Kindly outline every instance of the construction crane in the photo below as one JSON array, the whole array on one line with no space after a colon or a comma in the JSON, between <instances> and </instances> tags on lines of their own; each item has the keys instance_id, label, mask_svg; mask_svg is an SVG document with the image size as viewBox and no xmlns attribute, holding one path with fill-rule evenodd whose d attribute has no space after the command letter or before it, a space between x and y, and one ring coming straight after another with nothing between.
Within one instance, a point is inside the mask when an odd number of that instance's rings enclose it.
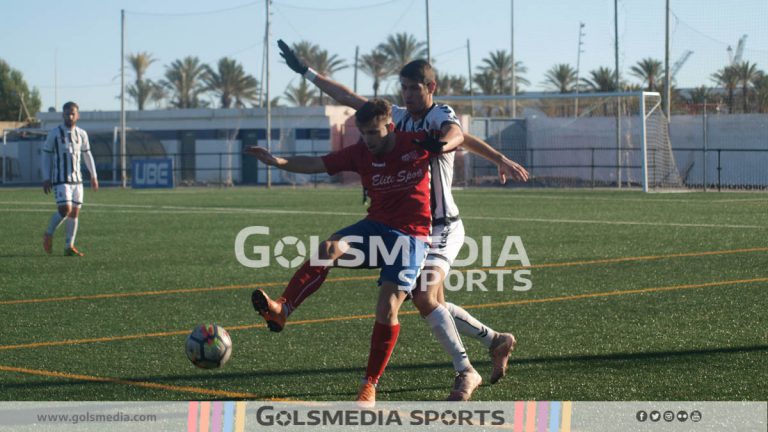
<instances>
[{"instance_id":1,"label":"construction crane","mask_svg":"<svg viewBox=\"0 0 768 432\"><path fill-rule=\"evenodd\" d=\"M691 50L686 50L681 56L671 67L670 73L673 80L679 71L694 52Z\"/></svg>"},{"instance_id":2,"label":"construction crane","mask_svg":"<svg viewBox=\"0 0 768 432\"><path fill-rule=\"evenodd\" d=\"M742 60L744 48L746 41L748 35L744 34L738 41L736 50L735 54L730 44L727 49L730 65L734 65L740 63Z\"/></svg>"}]
</instances>

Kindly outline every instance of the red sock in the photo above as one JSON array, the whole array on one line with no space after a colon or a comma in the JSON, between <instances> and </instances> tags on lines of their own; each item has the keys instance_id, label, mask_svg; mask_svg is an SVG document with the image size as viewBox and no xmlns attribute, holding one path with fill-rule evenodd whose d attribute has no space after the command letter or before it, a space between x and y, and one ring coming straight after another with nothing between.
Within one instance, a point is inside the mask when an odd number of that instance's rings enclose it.
<instances>
[{"instance_id":1,"label":"red sock","mask_svg":"<svg viewBox=\"0 0 768 432\"><path fill-rule=\"evenodd\" d=\"M383 373L396 344L400 328L399 324L392 326L376 322L374 326L371 341L370 351L366 373L366 379L375 384Z\"/></svg>"},{"instance_id":2,"label":"red sock","mask_svg":"<svg viewBox=\"0 0 768 432\"><path fill-rule=\"evenodd\" d=\"M293 276L283 293L282 296L286 301L285 303L288 307L286 311L289 315L295 309L308 297L320 288L326 278L330 268L323 266L310 266L310 261L307 261Z\"/></svg>"}]
</instances>

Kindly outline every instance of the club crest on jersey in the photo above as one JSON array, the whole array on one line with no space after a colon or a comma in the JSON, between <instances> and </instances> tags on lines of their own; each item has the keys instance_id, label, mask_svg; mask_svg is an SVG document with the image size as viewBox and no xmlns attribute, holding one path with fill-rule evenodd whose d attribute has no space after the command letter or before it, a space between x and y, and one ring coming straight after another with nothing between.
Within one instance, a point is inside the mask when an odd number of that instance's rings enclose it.
<instances>
[{"instance_id":1,"label":"club crest on jersey","mask_svg":"<svg viewBox=\"0 0 768 432\"><path fill-rule=\"evenodd\" d=\"M416 160L419 156L417 151L414 150L401 156L401 160L405 162Z\"/></svg>"}]
</instances>

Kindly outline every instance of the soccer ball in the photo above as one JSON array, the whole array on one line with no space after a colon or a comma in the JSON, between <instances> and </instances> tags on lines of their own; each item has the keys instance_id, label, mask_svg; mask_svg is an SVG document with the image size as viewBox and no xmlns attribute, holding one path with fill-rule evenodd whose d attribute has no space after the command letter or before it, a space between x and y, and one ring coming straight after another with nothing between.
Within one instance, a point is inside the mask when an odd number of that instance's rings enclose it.
<instances>
[{"instance_id":1,"label":"soccer ball","mask_svg":"<svg viewBox=\"0 0 768 432\"><path fill-rule=\"evenodd\" d=\"M199 368L210 369L221 367L229 360L232 352L232 344L231 339L228 333L223 327L213 324L201 324L194 328L187 338L186 343L186 352L187 356L192 363Z\"/></svg>"}]
</instances>

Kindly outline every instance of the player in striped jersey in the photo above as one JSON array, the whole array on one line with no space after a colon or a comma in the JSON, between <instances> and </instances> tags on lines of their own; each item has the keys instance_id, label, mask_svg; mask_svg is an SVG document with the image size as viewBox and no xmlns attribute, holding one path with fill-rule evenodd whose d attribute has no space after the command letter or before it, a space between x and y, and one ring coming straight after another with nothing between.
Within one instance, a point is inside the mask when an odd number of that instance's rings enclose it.
<instances>
[{"instance_id":1,"label":"player in striped jersey","mask_svg":"<svg viewBox=\"0 0 768 432\"><path fill-rule=\"evenodd\" d=\"M50 131L42 150L42 162L43 190L46 195L53 190L58 210L51 216L48 227L43 238L43 246L46 253L51 254L53 234L62 223L66 224L65 256L84 256L74 246L78 225L78 215L83 202L83 178L81 170L81 162L85 163L91 177L91 186L94 191L99 187L95 165L86 131L76 126L79 116L79 106L73 102L66 102L63 107L63 123Z\"/></svg>"},{"instance_id":2,"label":"player in striped jersey","mask_svg":"<svg viewBox=\"0 0 768 432\"><path fill-rule=\"evenodd\" d=\"M426 289L416 290L413 300L420 311L433 310L430 314L424 316L435 335L452 358L457 373L454 390L448 398L454 400L467 400L482 380L468 360L462 342L455 330L479 340L489 349L493 364L491 383L497 382L506 372L509 356L516 343L514 336L508 333L498 333L483 324L459 306L444 301L443 282L464 241L464 228L451 192L453 174L454 152L445 152L431 160L432 189L431 193L433 221L431 246L425 269L428 276ZM443 141L449 141L461 132L461 126L454 112L449 106L434 104L433 98L437 85L431 65L423 60L417 60L405 66L400 72L400 84L405 107L393 106L392 116L398 130L411 131L425 130L440 131ZM283 57L290 68L312 82L325 93L341 104L357 109L368 100L343 85L318 74L299 59L287 44L280 40L278 44ZM505 182L507 177L520 181L527 181L528 174L526 170L481 140L468 134L463 134L462 147L496 164L498 168L501 181Z\"/></svg>"}]
</instances>

